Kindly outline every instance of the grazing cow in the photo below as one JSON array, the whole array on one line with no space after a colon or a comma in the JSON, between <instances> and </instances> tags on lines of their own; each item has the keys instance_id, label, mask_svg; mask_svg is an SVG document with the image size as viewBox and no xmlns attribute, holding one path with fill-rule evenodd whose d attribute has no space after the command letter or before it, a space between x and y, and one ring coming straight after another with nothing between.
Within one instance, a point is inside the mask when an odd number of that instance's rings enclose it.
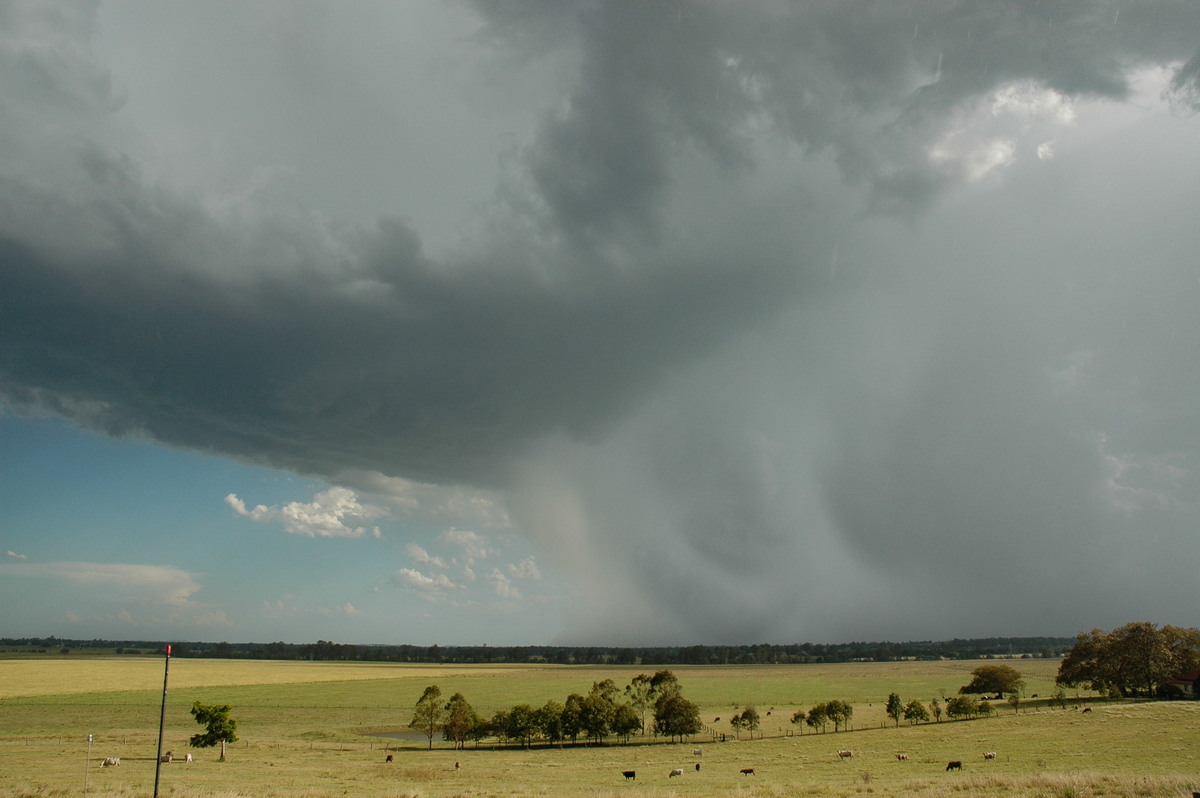
<instances>
[{"instance_id":1,"label":"grazing cow","mask_svg":"<svg viewBox=\"0 0 1200 798\"><path fill-rule=\"evenodd\" d=\"M191 763L193 762L193 758L192 754L188 753L185 756L185 762L187 763Z\"/></svg>"},{"instance_id":2,"label":"grazing cow","mask_svg":"<svg viewBox=\"0 0 1200 798\"><path fill-rule=\"evenodd\" d=\"M995 760L997 755L993 750L992 752L984 752L983 756L985 760Z\"/></svg>"},{"instance_id":3,"label":"grazing cow","mask_svg":"<svg viewBox=\"0 0 1200 798\"><path fill-rule=\"evenodd\" d=\"M102 762L102 767L119 766L120 764L120 757L106 757Z\"/></svg>"},{"instance_id":4,"label":"grazing cow","mask_svg":"<svg viewBox=\"0 0 1200 798\"><path fill-rule=\"evenodd\" d=\"M680 778L684 772L682 768L673 768L669 773L669 778L675 777L679 776Z\"/></svg>"},{"instance_id":5,"label":"grazing cow","mask_svg":"<svg viewBox=\"0 0 1200 798\"><path fill-rule=\"evenodd\" d=\"M700 771L701 767L700 763L698 761L695 765L695 769L698 773Z\"/></svg>"},{"instance_id":6,"label":"grazing cow","mask_svg":"<svg viewBox=\"0 0 1200 798\"><path fill-rule=\"evenodd\" d=\"M702 748L695 748L692 752L693 756L702 756L703 752Z\"/></svg>"},{"instance_id":7,"label":"grazing cow","mask_svg":"<svg viewBox=\"0 0 1200 798\"><path fill-rule=\"evenodd\" d=\"M1038 698L1040 694L1034 693L1031 696L1031 698Z\"/></svg>"},{"instance_id":8,"label":"grazing cow","mask_svg":"<svg viewBox=\"0 0 1200 798\"><path fill-rule=\"evenodd\" d=\"M161 755L160 760L161 763L171 763L173 758L172 756L172 752L169 751Z\"/></svg>"},{"instance_id":9,"label":"grazing cow","mask_svg":"<svg viewBox=\"0 0 1200 798\"><path fill-rule=\"evenodd\" d=\"M1089 713L1093 710L1089 707L1084 707L1082 710L1083 713Z\"/></svg>"},{"instance_id":10,"label":"grazing cow","mask_svg":"<svg viewBox=\"0 0 1200 798\"><path fill-rule=\"evenodd\" d=\"M755 770L752 768L744 768L739 772L743 775L755 775Z\"/></svg>"},{"instance_id":11,"label":"grazing cow","mask_svg":"<svg viewBox=\"0 0 1200 798\"><path fill-rule=\"evenodd\" d=\"M461 769L461 762L456 760L455 765L455 769L457 770Z\"/></svg>"},{"instance_id":12,"label":"grazing cow","mask_svg":"<svg viewBox=\"0 0 1200 798\"><path fill-rule=\"evenodd\" d=\"M636 771L632 770L625 770L627 771L622 771L623 775L626 780L635 780L636 776Z\"/></svg>"},{"instance_id":13,"label":"grazing cow","mask_svg":"<svg viewBox=\"0 0 1200 798\"><path fill-rule=\"evenodd\" d=\"M852 757L853 755L852 750L837 750L837 755L840 759L844 760Z\"/></svg>"},{"instance_id":14,"label":"grazing cow","mask_svg":"<svg viewBox=\"0 0 1200 798\"><path fill-rule=\"evenodd\" d=\"M906 753L896 753L896 757L898 761L906 761L909 759L909 755Z\"/></svg>"},{"instance_id":15,"label":"grazing cow","mask_svg":"<svg viewBox=\"0 0 1200 798\"><path fill-rule=\"evenodd\" d=\"M962 762L957 760L948 762L946 767L946 771L955 770L961 771L963 767Z\"/></svg>"},{"instance_id":16,"label":"grazing cow","mask_svg":"<svg viewBox=\"0 0 1200 798\"><path fill-rule=\"evenodd\" d=\"M395 760L393 754L387 754L385 758L385 763L391 763Z\"/></svg>"}]
</instances>

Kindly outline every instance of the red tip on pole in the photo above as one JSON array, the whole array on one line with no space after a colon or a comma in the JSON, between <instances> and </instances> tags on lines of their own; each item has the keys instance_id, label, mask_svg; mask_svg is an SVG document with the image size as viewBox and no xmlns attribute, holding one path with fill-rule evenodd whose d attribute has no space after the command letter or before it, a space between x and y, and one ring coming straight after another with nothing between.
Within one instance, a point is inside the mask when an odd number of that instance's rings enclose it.
<instances>
[{"instance_id":1,"label":"red tip on pole","mask_svg":"<svg viewBox=\"0 0 1200 798\"><path fill-rule=\"evenodd\" d=\"M166 647L166 654L169 655L171 654L171 646L169 643Z\"/></svg>"}]
</instances>

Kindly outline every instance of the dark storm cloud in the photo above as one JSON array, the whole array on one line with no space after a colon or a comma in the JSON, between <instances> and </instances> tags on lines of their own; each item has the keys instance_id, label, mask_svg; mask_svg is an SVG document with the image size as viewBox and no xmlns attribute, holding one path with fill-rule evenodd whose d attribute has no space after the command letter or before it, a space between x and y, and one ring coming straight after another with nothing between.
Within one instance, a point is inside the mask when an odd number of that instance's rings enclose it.
<instances>
[{"instance_id":1,"label":"dark storm cloud","mask_svg":"<svg viewBox=\"0 0 1200 798\"><path fill-rule=\"evenodd\" d=\"M430 481L507 487L519 524L601 601L575 608L579 635L647 642L829 636L968 634L971 621L1000 624L1052 604L1057 633L1128 620L1087 621L1089 608L1121 608L1145 563L1129 540L1142 523L1159 531L1165 552L1194 518L1195 427L1190 409L1198 374L1178 357L1197 341L1193 237L1180 213L1195 197L1154 130L1109 152L1097 145L1045 178L1014 166L1011 193L971 198L961 211L938 206L947 193L1018 162L1017 137L970 129L1001 124L996 91L1033 116L1048 102L1103 100L1117 107L1136 93L1139 70L1166 67L1174 100L1195 105L1200 7L1191 2L978 2L479 4L484 26L471 37L495 64L554 64L562 91L525 110L530 136L516 145L476 234L430 255L416 226L394 218L330 220L281 201L223 214L189 190L147 177L120 122L121 84L91 52L92 7L11 15L3 52L4 112L0 117L0 387L13 407L59 413L115 435L140 430L160 441L330 478L357 468ZM323 160L371 172L375 162L330 138ZM317 105L339 84L315 75L296 90ZM972 597L1016 587L1020 598L1001 608ZM1083 573L1110 573L1106 597ZM1166 211L1146 211L1171 185ZM339 113L354 92L336 89ZM926 626L904 626L915 607ZM1175 591L1186 577L1167 567ZM835 594L837 609L814 609Z\"/></svg>"}]
</instances>

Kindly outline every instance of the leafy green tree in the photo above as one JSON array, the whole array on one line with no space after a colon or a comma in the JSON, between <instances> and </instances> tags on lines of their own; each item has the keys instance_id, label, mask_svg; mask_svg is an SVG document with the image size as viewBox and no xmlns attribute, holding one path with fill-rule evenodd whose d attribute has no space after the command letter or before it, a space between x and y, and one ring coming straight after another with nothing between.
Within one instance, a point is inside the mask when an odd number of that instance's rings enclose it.
<instances>
[{"instance_id":1,"label":"leafy green tree","mask_svg":"<svg viewBox=\"0 0 1200 798\"><path fill-rule=\"evenodd\" d=\"M567 697L562 714L562 730L565 738L569 737L574 745L577 741L578 735L584 728L582 717L584 697L578 694L572 694Z\"/></svg>"},{"instance_id":2,"label":"leafy green tree","mask_svg":"<svg viewBox=\"0 0 1200 798\"><path fill-rule=\"evenodd\" d=\"M617 705L611 723L611 730L613 734L621 738L623 742L628 743L630 736L642 728L642 721L636 709L629 703L622 703Z\"/></svg>"},{"instance_id":3,"label":"leafy green tree","mask_svg":"<svg viewBox=\"0 0 1200 798\"><path fill-rule=\"evenodd\" d=\"M528 748L532 742L533 737L538 728L538 717L537 712L530 704L521 704L512 707L507 713L506 722L506 736L511 740L520 741L523 747Z\"/></svg>"},{"instance_id":4,"label":"leafy green tree","mask_svg":"<svg viewBox=\"0 0 1200 798\"><path fill-rule=\"evenodd\" d=\"M443 726L443 739L454 743L454 748L464 748L466 740L470 738L473 730L481 723L481 719L461 693L454 693L445 707L445 720Z\"/></svg>"},{"instance_id":5,"label":"leafy green tree","mask_svg":"<svg viewBox=\"0 0 1200 798\"><path fill-rule=\"evenodd\" d=\"M229 717L231 705L203 705L199 701L195 701L190 712L197 723L206 727L206 731L192 736L189 741L189 746L199 748L220 745L220 761L226 761L226 743L237 741L236 728L236 720Z\"/></svg>"},{"instance_id":6,"label":"leafy green tree","mask_svg":"<svg viewBox=\"0 0 1200 798\"><path fill-rule=\"evenodd\" d=\"M1024 682L1020 674L1016 669L1004 664L990 664L977 667L972 671L973 677L972 681L959 689L959 694L987 694L994 693L1002 697L1007 693L1018 692L1024 688Z\"/></svg>"},{"instance_id":7,"label":"leafy green tree","mask_svg":"<svg viewBox=\"0 0 1200 798\"><path fill-rule=\"evenodd\" d=\"M1006 700L1013 709L1015 714L1019 713L1019 708L1021 701L1021 697L1019 692L1011 692Z\"/></svg>"},{"instance_id":8,"label":"leafy green tree","mask_svg":"<svg viewBox=\"0 0 1200 798\"><path fill-rule=\"evenodd\" d=\"M977 700L972 696L963 695L951 697L946 700L945 711L948 718L955 720L976 716L979 711L979 706Z\"/></svg>"},{"instance_id":9,"label":"leafy green tree","mask_svg":"<svg viewBox=\"0 0 1200 798\"><path fill-rule=\"evenodd\" d=\"M408 727L420 731L428 738L428 749L432 750L432 741L443 721L445 714L445 710L440 702L442 693L439 687L433 684L425 689L421 697L416 704L413 716Z\"/></svg>"},{"instance_id":10,"label":"leafy green tree","mask_svg":"<svg viewBox=\"0 0 1200 798\"><path fill-rule=\"evenodd\" d=\"M1060 664L1056 682L1059 686L1082 687L1122 696L1153 696L1161 683L1200 666L1200 630L1167 625L1161 628L1147 622L1133 622L1107 633L1102 628L1079 634L1074 645Z\"/></svg>"},{"instance_id":11,"label":"leafy green tree","mask_svg":"<svg viewBox=\"0 0 1200 798\"><path fill-rule=\"evenodd\" d=\"M670 737L672 742L676 736L682 741L687 736L698 733L701 729L699 710L696 704L682 697L680 692L675 691L660 695L655 704L655 733Z\"/></svg>"},{"instance_id":12,"label":"leafy green tree","mask_svg":"<svg viewBox=\"0 0 1200 798\"><path fill-rule=\"evenodd\" d=\"M816 731L818 729L823 732L830 720L827 714L827 706L824 704L819 704L814 706L808 711L805 723Z\"/></svg>"},{"instance_id":13,"label":"leafy green tree","mask_svg":"<svg viewBox=\"0 0 1200 798\"><path fill-rule=\"evenodd\" d=\"M898 727L899 722L905 710L900 697L897 693L893 692L889 694L885 708L886 714L894 720L894 724Z\"/></svg>"},{"instance_id":14,"label":"leafy green tree","mask_svg":"<svg viewBox=\"0 0 1200 798\"><path fill-rule=\"evenodd\" d=\"M563 728L563 715L564 707L553 700L550 700L537 711L536 721L542 735L552 744L560 744L565 736Z\"/></svg>"},{"instance_id":15,"label":"leafy green tree","mask_svg":"<svg viewBox=\"0 0 1200 798\"><path fill-rule=\"evenodd\" d=\"M496 710L493 715L489 723L490 728L502 745L509 739L509 733L510 727L508 710Z\"/></svg>"},{"instance_id":16,"label":"leafy green tree","mask_svg":"<svg viewBox=\"0 0 1200 798\"><path fill-rule=\"evenodd\" d=\"M610 732L616 709L616 706L601 693L594 690L588 696L584 697L581 707L581 724L588 737L598 742L603 740Z\"/></svg>"},{"instance_id":17,"label":"leafy green tree","mask_svg":"<svg viewBox=\"0 0 1200 798\"><path fill-rule=\"evenodd\" d=\"M760 716L756 708L750 704L741 714L741 727L749 732L753 739L753 733L759 729L760 723Z\"/></svg>"},{"instance_id":18,"label":"leafy green tree","mask_svg":"<svg viewBox=\"0 0 1200 798\"><path fill-rule=\"evenodd\" d=\"M903 718L911 724L929 721L930 717L929 713L924 705L918 700L915 699L906 704L903 710Z\"/></svg>"},{"instance_id":19,"label":"leafy green tree","mask_svg":"<svg viewBox=\"0 0 1200 798\"><path fill-rule=\"evenodd\" d=\"M806 713L801 709L797 709L791 717L791 724L798 725L805 721Z\"/></svg>"},{"instance_id":20,"label":"leafy green tree","mask_svg":"<svg viewBox=\"0 0 1200 798\"><path fill-rule=\"evenodd\" d=\"M653 706L654 698L651 677L645 674L639 674L632 679L625 689L625 694L629 699L632 706L639 714L642 733L646 734L646 714L648 709Z\"/></svg>"},{"instance_id":21,"label":"leafy green tree","mask_svg":"<svg viewBox=\"0 0 1200 798\"><path fill-rule=\"evenodd\" d=\"M853 707L849 704L837 699L827 702L827 714L830 720L834 723L836 732L843 728L848 728L851 719L853 715Z\"/></svg>"}]
</instances>

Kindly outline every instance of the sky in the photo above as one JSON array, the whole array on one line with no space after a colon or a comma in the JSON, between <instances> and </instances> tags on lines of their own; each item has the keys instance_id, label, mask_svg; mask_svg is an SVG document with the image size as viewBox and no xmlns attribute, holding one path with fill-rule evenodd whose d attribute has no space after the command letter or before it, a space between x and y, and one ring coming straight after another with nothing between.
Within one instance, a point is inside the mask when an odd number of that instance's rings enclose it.
<instances>
[{"instance_id":1,"label":"sky","mask_svg":"<svg viewBox=\"0 0 1200 798\"><path fill-rule=\"evenodd\" d=\"M1191 0L858 0L843 2L195 2L0 2L0 607L0 637L497 645L684 645L1062 635L1139 620L1196 626L1196 531L1200 523L1200 48L1200 5Z\"/></svg>"}]
</instances>

